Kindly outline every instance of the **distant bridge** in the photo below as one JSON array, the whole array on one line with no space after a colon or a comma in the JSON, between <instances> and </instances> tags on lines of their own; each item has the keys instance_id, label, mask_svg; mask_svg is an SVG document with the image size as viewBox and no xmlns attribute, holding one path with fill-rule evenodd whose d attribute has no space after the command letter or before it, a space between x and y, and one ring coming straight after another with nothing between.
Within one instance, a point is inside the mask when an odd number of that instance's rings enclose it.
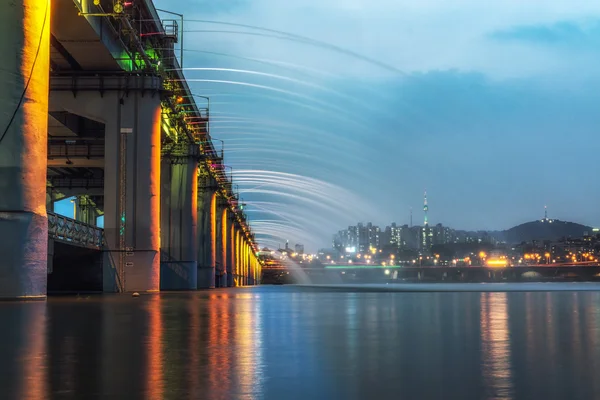
<instances>
[{"instance_id":1,"label":"distant bridge","mask_svg":"<svg viewBox=\"0 0 600 400\"><path fill-rule=\"evenodd\" d=\"M474 266L468 267L426 267L374 266L329 265L321 267L295 268L285 267L265 269L263 275L264 283L291 283L298 275L305 275L316 282L370 282L374 283L395 282L513 282L537 280L542 281L600 281L600 263L594 263L579 263L556 265L523 265L516 267L508 267L498 268Z\"/></svg>"}]
</instances>

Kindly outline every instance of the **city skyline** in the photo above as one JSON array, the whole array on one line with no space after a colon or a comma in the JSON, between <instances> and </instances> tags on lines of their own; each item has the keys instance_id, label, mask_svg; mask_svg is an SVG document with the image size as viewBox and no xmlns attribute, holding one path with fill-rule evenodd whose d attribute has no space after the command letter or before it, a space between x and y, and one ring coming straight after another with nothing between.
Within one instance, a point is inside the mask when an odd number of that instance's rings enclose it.
<instances>
[{"instance_id":1,"label":"city skyline","mask_svg":"<svg viewBox=\"0 0 600 400\"><path fill-rule=\"evenodd\" d=\"M525 223L547 219L556 220L575 223L592 227L596 226L595 225L582 221L575 221L563 218L553 217L546 205L541 209L540 218L532 218L522 221L510 226L501 227L494 229L474 228L476 229L466 229L460 226L455 227L456 230L475 232L480 231L502 231ZM379 226L387 224L396 224L399 226L406 225L410 227L413 226L423 226L425 223L412 223L415 216L412 206L408 211L408 215L406 220L402 220L376 221L361 220L357 221L348 221L349 224L356 223L361 223L365 224L370 223ZM431 221L429 218L429 201L428 199L427 210L427 219L428 225L433 226L440 224L447 226L450 226L442 221Z\"/></svg>"}]
</instances>

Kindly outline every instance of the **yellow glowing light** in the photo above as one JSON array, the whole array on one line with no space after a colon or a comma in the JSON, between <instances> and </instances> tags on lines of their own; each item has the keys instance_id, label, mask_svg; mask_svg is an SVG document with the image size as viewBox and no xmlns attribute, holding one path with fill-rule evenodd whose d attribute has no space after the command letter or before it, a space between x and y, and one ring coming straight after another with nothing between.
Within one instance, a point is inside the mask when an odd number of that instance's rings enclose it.
<instances>
[{"instance_id":1,"label":"yellow glowing light","mask_svg":"<svg viewBox=\"0 0 600 400\"><path fill-rule=\"evenodd\" d=\"M486 258L486 253L482 251L479 253L479 257L482 258Z\"/></svg>"},{"instance_id":2,"label":"yellow glowing light","mask_svg":"<svg viewBox=\"0 0 600 400\"><path fill-rule=\"evenodd\" d=\"M507 260L503 259L491 259L487 260L487 265L491 267L506 267L507 265Z\"/></svg>"}]
</instances>

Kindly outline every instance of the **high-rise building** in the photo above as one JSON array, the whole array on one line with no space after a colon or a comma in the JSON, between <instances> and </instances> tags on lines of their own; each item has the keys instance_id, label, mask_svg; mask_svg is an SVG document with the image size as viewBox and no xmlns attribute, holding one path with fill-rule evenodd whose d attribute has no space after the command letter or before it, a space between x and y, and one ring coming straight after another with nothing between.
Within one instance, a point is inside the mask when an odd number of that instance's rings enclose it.
<instances>
[{"instance_id":1,"label":"high-rise building","mask_svg":"<svg viewBox=\"0 0 600 400\"><path fill-rule=\"evenodd\" d=\"M397 223L392 223L391 228L391 243L397 247L398 248L402 247L401 246L402 240L402 229L395 224Z\"/></svg>"},{"instance_id":2,"label":"high-rise building","mask_svg":"<svg viewBox=\"0 0 600 400\"><path fill-rule=\"evenodd\" d=\"M392 228L389 226L387 226L381 231L379 240L381 248L382 247L386 247L392 245L392 240L393 242L391 230Z\"/></svg>"},{"instance_id":3,"label":"high-rise building","mask_svg":"<svg viewBox=\"0 0 600 400\"><path fill-rule=\"evenodd\" d=\"M295 251L296 253L301 255L304 254L304 245L302 244L295 244Z\"/></svg>"}]
</instances>

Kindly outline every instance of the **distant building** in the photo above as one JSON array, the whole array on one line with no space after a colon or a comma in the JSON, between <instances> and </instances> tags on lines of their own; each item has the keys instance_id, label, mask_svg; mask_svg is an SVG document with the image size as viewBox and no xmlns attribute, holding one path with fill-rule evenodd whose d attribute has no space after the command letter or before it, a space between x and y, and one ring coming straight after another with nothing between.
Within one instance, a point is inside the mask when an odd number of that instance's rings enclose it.
<instances>
[{"instance_id":1,"label":"distant building","mask_svg":"<svg viewBox=\"0 0 600 400\"><path fill-rule=\"evenodd\" d=\"M304 254L304 245L302 244L295 244L295 251L296 253L301 255Z\"/></svg>"},{"instance_id":2,"label":"distant building","mask_svg":"<svg viewBox=\"0 0 600 400\"><path fill-rule=\"evenodd\" d=\"M363 223L359 223L355 226L349 226L347 229L339 231L333 238L333 247L341 253L354 253L367 252L371 248L379 248L381 241L382 232L378 226L376 226L369 222L365 226Z\"/></svg>"}]
</instances>

